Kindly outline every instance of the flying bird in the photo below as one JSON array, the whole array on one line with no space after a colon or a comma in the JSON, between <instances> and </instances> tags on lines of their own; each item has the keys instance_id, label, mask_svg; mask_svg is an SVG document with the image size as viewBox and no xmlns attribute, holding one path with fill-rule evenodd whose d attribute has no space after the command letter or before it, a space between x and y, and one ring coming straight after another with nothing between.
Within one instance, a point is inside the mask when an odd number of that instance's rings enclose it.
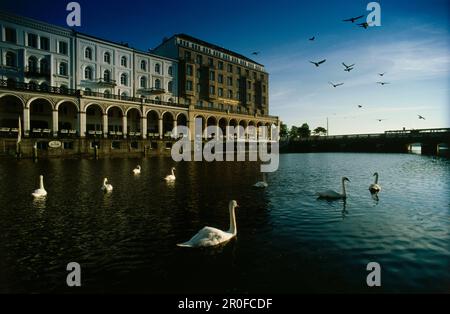
<instances>
[{"instance_id":1,"label":"flying bird","mask_svg":"<svg viewBox=\"0 0 450 314\"><path fill-rule=\"evenodd\" d=\"M343 20L343 22L349 22L353 23L357 20L363 17L364 17L364 15L360 15L362 16L354 17L347 19Z\"/></svg>"},{"instance_id":2,"label":"flying bird","mask_svg":"<svg viewBox=\"0 0 450 314\"><path fill-rule=\"evenodd\" d=\"M421 119L426 120L423 116L419 115L418 114L419 121Z\"/></svg>"},{"instance_id":3,"label":"flying bird","mask_svg":"<svg viewBox=\"0 0 450 314\"><path fill-rule=\"evenodd\" d=\"M377 119L377 121L381 122L387 119Z\"/></svg>"},{"instance_id":4,"label":"flying bird","mask_svg":"<svg viewBox=\"0 0 450 314\"><path fill-rule=\"evenodd\" d=\"M350 72L350 71L354 69L352 68L356 65L355 64L349 65L350 66L346 65L343 61L342 65L345 67L344 71Z\"/></svg>"},{"instance_id":5,"label":"flying bird","mask_svg":"<svg viewBox=\"0 0 450 314\"><path fill-rule=\"evenodd\" d=\"M379 76L382 77L387 73L385 72L381 73L378 73Z\"/></svg>"},{"instance_id":6,"label":"flying bird","mask_svg":"<svg viewBox=\"0 0 450 314\"><path fill-rule=\"evenodd\" d=\"M370 26L369 25L367 22L362 23L359 24L357 25L366 29Z\"/></svg>"},{"instance_id":7,"label":"flying bird","mask_svg":"<svg viewBox=\"0 0 450 314\"><path fill-rule=\"evenodd\" d=\"M256 55L255 56L259 54L259 52L255 52L257 51L253 52L252 51L252 55Z\"/></svg>"},{"instance_id":8,"label":"flying bird","mask_svg":"<svg viewBox=\"0 0 450 314\"><path fill-rule=\"evenodd\" d=\"M339 86L344 85L344 83L332 84L334 83L330 82L328 83L330 84L335 88Z\"/></svg>"},{"instance_id":9,"label":"flying bird","mask_svg":"<svg viewBox=\"0 0 450 314\"><path fill-rule=\"evenodd\" d=\"M323 60L318 62L315 62L311 61L309 62L313 64L317 67L318 67L325 62L326 62L326 59Z\"/></svg>"},{"instance_id":10,"label":"flying bird","mask_svg":"<svg viewBox=\"0 0 450 314\"><path fill-rule=\"evenodd\" d=\"M315 36L312 37L308 39L311 41L314 41L315 40Z\"/></svg>"},{"instance_id":11,"label":"flying bird","mask_svg":"<svg viewBox=\"0 0 450 314\"><path fill-rule=\"evenodd\" d=\"M391 84L388 82L377 82L377 84L379 84L383 86L387 84Z\"/></svg>"},{"instance_id":12,"label":"flying bird","mask_svg":"<svg viewBox=\"0 0 450 314\"><path fill-rule=\"evenodd\" d=\"M358 108L362 108L363 106L362 105L358 105Z\"/></svg>"}]
</instances>

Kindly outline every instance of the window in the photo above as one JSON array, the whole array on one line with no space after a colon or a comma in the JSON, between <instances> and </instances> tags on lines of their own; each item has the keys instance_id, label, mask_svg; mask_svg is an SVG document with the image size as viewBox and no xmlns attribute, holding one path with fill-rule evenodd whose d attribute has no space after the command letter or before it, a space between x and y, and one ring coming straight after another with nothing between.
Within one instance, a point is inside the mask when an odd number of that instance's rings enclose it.
<instances>
[{"instance_id":1,"label":"window","mask_svg":"<svg viewBox=\"0 0 450 314\"><path fill-rule=\"evenodd\" d=\"M120 82L121 80L121 85L126 86L128 85L128 79L127 74L123 73L122 75L121 73Z\"/></svg>"},{"instance_id":2,"label":"window","mask_svg":"<svg viewBox=\"0 0 450 314\"><path fill-rule=\"evenodd\" d=\"M262 101L264 105L266 102L266 97L262 97Z\"/></svg>"},{"instance_id":3,"label":"window","mask_svg":"<svg viewBox=\"0 0 450 314\"><path fill-rule=\"evenodd\" d=\"M189 61L190 61L191 57L191 52L189 51L185 51L184 54L184 58Z\"/></svg>"},{"instance_id":4,"label":"window","mask_svg":"<svg viewBox=\"0 0 450 314\"><path fill-rule=\"evenodd\" d=\"M188 76L192 76L193 69L192 65L187 65L186 70L186 75Z\"/></svg>"},{"instance_id":5,"label":"window","mask_svg":"<svg viewBox=\"0 0 450 314\"><path fill-rule=\"evenodd\" d=\"M224 75L220 74L218 76L218 83L222 84L223 82L223 76Z\"/></svg>"},{"instance_id":6,"label":"window","mask_svg":"<svg viewBox=\"0 0 450 314\"><path fill-rule=\"evenodd\" d=\"M202 85L198 84L196 86L196 92L199 93L201 92L201 86Z\"/></svg>"},{"instance_id":7,"label":"window","mask_svg":"<svg viewBox=\"0 0 450 314\"><path fill-rule=\"evenodd\" d=\"M168 75L173 76L173 68L174 67L170 66L168 68Z\"/></svg>"},{"instance_id":8,"label":"window","mask_svg":"<svg viewBox=\"0 0 450 314\"><path fill-rule=\"evenodd\" d=\"M38 36L35 34L28 34L28 38L27 36L28 42L28 46L33 48L37 48L38 46Z\"/></svg>"},{"instance_id":9,"label":"window","mask_svg":"<svg viewBox=\"0 0 450 314\"><path fill-rule=\"evenodd\" d=\"M92 91L90 88L85 88L84 90L84 94L88 96L91 95Z\"/></svg>"},{"instance_id":10,"label":"window","mask_svg":"<svg viewBox=\"0 0 450 314\"><path fill-rule=\"evenodd\" d=\"M223 63L224 62L220 61L218 63L218 68L219 70L223 70Z\"/></svg>"},{"instance_id":11,"label":"window","mask_svg":"<svg viewBox=\"0 0 450 314\"><path fill-rule=\"evenodd\" d=\"M50 43L49 38L45 37L40 37L40 49L48 51L50 50Z\"/></svg>"},{"instance_id":12,"label":"window","mask_svg":"<svg viewBox=\"0 0 450 314\"><path fill-rule=\"evenodd\" d=\"M251 81L247 81L247 89L250 90L251 90Z\"/></svg>"},{"instance_id":13,"label":"window","mask_svg":"<svg viewBox=\"0 0 450 314\"><path fill-rule=\"evenodd\" d=\"M146 71L147 69L147 62L144 60L142 60L140 66L141 70Z\"/></svg>"},{"instance_id":14,"label":"window","mask_svg":"<svg viewBox=\"0 0 450 314\"><path fill-rule=\"evenodd\" d=\"M192 91L192 81L188 80L186 82L186 91Z\"/></svg>"},{"instance_id":15,"label":"window","mask_svg":"<svg viewBox=\"0 0 450 314\"><path fill-rule=\"evenodd\" d=\"M110 82L111 80L111 72L109 70L105 70L103 74L103 80L106 82Z\"/></svg>"},{"instance_id":16,"label":"window","mask_svg":"<svg viewBox=\"0 0 450 314\"><path fill-rule=\"evenodd\" d=\"M247 102L250 102L251 100L251 95L252 94L248 93L247 98Z\"/></svg>"},{"instance_id":17,"label":"window","mask_svg":"<svg viewBox=\"0 0 450 314\"><path fill-rule=\"evenodd\" d=\"M232 86L232 77L227 77L227 84L228 86Z\"/></svg>"},{"instance_id":18,"label":"window","mask_svg":"<svg viewBox=\"0 0 450 314\"><path fill-rule=\"evenodd\" d=\"M110 96L111 94L109 90L105 90L103 94L104 96L104 98L110 98Z\"/></svg>"},{"instance_id":19,"label":"window","mask_svg":"<svg viewBox=\"0 0 450 314\"><path fill-rule=\"evenodd\" d=\"M86 67L85 70L84 76L86 80L92 80L93 78L93 71L91 67Z\"/></svg>"},{"instance_id":20,"label":"window","mask_svg":"<svg viewBox=\"0 0 450 314\"><path fill-rule=\"evenodd\" d=\"M68 75L68 70L67 72L68 68L67 63L63 62L62 61L59 65L59 75L66 76Z\"/></svg>"},{"instance_id":21,"label":"window","mask_svg":"<svg viewBox=\"0 0 450 314\"><path fill-rule=\"evenodd\" d=\"M201 77L201 72L202 71L198 70L196 72L196 76L199 80Z\"/></svg>"},{"instance_id":22,"label":"window","mask_svg":"<svg viewBox=\"0 0 450 314\"><path fill-rule=\"evenodd\" d=\"M61 41L59 43L59 53L62 54L67 55L68 53L68 46L67 42Z\"/></svg>"},{"instance_id":23,"label":"window","mask_svg":"<svg viewBox=\"0 0 450 314\"><path fill-rule=\"evenodd\" d=\"M241 75L241 68L239 67L237 67L237 71L238 75Z\"/></svg>"},{"instance_id":24,"label":"window","mask_svg":"<svg viewBox=\"0 0 450 314\"><path fill-rule=\"evenodd\" d=\"M8 67L16 67L16 55L12 52L8 52L7 51L5 59L7 68Z\"/></svg>"},{"instance_id":25,"label":"window","mask_svg":"<svg viewBox=\"0 0 450 314\"><path fill-rule=\"evenodd\" d=\"M112 63L111 62L111 56L109 52L105 52L104 55L104 62L108 64Z\"/></svg>"},{"instance_id":26,"label":"window","mask_svg":"<svg viewBox=\"0 0 450 314\"><path fill-rule=\"evenodd\" d=\"M219 88L218 91L218 95L219 97L223 97L223 88Z\"/></svg>"},{"instance_id":27,"label":"window","mask_svg":"<svg viewBox=\"0 0 450 314\"><path fill-rule=\"evenodd\" d=\"M12 28L6 27L5 30L5 41L8 42L12 43L16 43L17 38L16 31L16 30Z\"/></svg>"},{"instance_id":28,"label":"window","mask_svg":"<svg viewBox=\"0 0 450 314\"><path fill-rule=\"evenodd\" d=\"M228 64L227 67L227 71L230 73L232 73L233 69L233 66L230 64Z\"/></svg>"},{"instance_id":29,"label":"window","mask_svg":"<svg viewBox=\"0 0 450 314\"><path fill-rule=\"evenodd\" d=\"M208 65L211 67L215 66L214 65L214 60L212 58L208 58Z\"/></svg>"},{"instance_id":30,"label":"window","mask_svg":"<svg viewBox=\"0 0 450 314\"><path fill-rule=\"evenodd\" d=\"M209 88L209 92L211 95L215 94L215 86L210 86Z\"/></svg>"},{"instance_id":31,"label":"window","mask_svg":"<svg viewBox=\"0 0 450 314\"><path fill-rule=\"evenodd\" d=\"M155 66L155 73L158 73L158 75L161 71L161 67L159 63L156 63Z\"/></svg>"},{"instance_id":32,"label":"window","mask_svg":"<svg viewBox=\"0 0 450 314\"><path fill-rule=\"evenodd\" d=\"M124 56L122 56L121 59L121 66L123 67L127 67L127 58Z\"/></svg>"},{"instance_id":33,"label":"window","mask_svg":"<svg viewBox=\"0 0 450 314\"><path fill-rule=\"evenodd\" d=\"M196 58L196 63L198 64L202 64L203 60L202 55L197 55Z\"/></svg>"},{"instance_id":34,"label":"window","mask_svg":"<svg viewBox=\"0 0 450 314\"><path fill-rule=\"evenodd\" d=\"M228 90L227 94L228 98L232 99L233 98L233 94L232 90Z\"/></svg>"},{"instance_id":35,"label":"window","mask_svg":"<svg viewBox=\"0 0 450 314\"><path fill-rule=\"evenodd\" d=\"M241 100L241 95L239 91L236 93L236 98L239 100Z\"/></svg>"},{"instance_id":36,"label":"window","mask_svg":"<svg viewBox=\"0 0 450 314\"><path fill-rule=\"evenodd\" d=\"M85 49L85 58L91 60L92 60L92 49L89 47Z\"/></svg>"},{"instance_id":37,"label":"window","mask_svg":"<svg viewBox=\"0 0 450 314\"><path fill-rule=\"evenodd\" d=\"M37 71L37 59L33 56L28 59L28 71L32 73L36 73Z\"/></svg>"},{"instance_id":38,"label":"window","mask_svg":"<svg viewBox=\"0 0 450 314\"><path fill-rule=\"evenodd\" d=\"M158 79L156 79L155 82L155 88L157 89L161 89L161 81Z\"/></svg>"},{"instance_id":39,"label":"window","mask_svg":"<svg viewBox=\"0 0 450 314\"><path fill-rule=\"evenodd\" d=\"M257 73L255 72L253 72L253 77L256 81L257 75Z\"/></svg>"},{"instance_id":40,"label":"window","mask_svg":"<svg viewBox=\"0 0 450 314\"><path fill-rule=\"evenodd\" d=\"M147 86L147 81L146 77L142 76L140 80L140 87L142 88L146 88Z\"/></svg>"},{"instance_id":41,"label":"window","mask_svg":"<svg viewBox=\"0 0 450 314\"><path fill-rule=\"evenodd\" d=\"M266 85L263 85L262 87L264 94L266 91Z\"/></svg>"},{"instance_id":42,"label":"window","mask_svg":"<svg viewBox=\"0 0 450 314\"><path fill-rule=\"evenodd\" d=\"M169 82L168 83L168 90L171 94L173 91L173 82L171 81Z\"/></svg>"},{"instance_id":43,"label":"window","mask_svg":"<svg viewBox=\"0 0 450 314\"><path fill-rule=\"evenodd\" d=\"M215 105L211 102L208 102L208 108L213 108L214 106Z\"/></svg>"},{"instance_id":44,"label":"window","mask_svg":"<svg viewBox=\"0 0 450 314\"><path fill-rule=\"evenodd\" d=\"M210 71L209 79L212 81L215 81L215 71Z\"/></svg>"}]
</instances>

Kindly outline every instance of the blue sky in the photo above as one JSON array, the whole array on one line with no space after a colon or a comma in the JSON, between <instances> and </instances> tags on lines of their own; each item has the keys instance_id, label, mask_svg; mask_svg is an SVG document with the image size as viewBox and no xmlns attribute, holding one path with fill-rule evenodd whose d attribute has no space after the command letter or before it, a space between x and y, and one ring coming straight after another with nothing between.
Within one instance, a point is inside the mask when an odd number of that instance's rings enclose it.
<instances>
[{"instance_id":1,"label":"blue sky","mask_svg":"<svg viewBox=\"0 0 450 314\"><path fill-rule=\"evenodd\" d=\"M450 5L447 0L407 1L398 0L380 1L382 26L365 29L340 21L345 18L366 14L367 0L294 1L283 0L271 1L246 0L208 1L204 0L180 1L130 1L126 2L81 0L82 26L79 31L115 41L127 42L132 46L144 50L155 47L166 36L183 32L217 44L251 57L251 52L257 51L261 53L253 59L264 64L270 75L270 111L289 125L300 125L306 121L312 128L325 125L328 116L330 134L370 133L403 128L419 128L450 127L450 27ZM69 1L57 0L30 1L2 1L0 9L64 26L67 13L65 7ZM343 71L342 61L348 64L356 63L355 69L349 73ZM392 83L384 86L377 85L379 72L387 72L382 80ZM318 68L308 62L328 59ZM343 86L334 89L328 81L336 83L345 82ZM425 116L426 120L418 120L417 113ZM316 36L314 43L307 39Z\"/></svg>"}]
</instances>

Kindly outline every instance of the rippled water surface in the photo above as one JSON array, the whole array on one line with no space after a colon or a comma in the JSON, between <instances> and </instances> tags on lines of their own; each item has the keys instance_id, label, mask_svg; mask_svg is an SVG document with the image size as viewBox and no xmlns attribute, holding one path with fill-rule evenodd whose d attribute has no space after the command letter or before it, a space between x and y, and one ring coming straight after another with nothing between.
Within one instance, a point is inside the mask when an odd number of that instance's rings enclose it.
<instances>
[{"instance_id":1,"label":"rippled water surface","mask_svg":"<svg viewBox=\"0 0 450 314\"><path fill-rule=\"evenodd\" d=\"M66 285L66 264L77 261L82 268L82 292L201 293L254 292L290 293L313 292L450 292L450 160L417 155L383 154L293 154L280 156L280 169L267 177L269 188L257 191L250 186L260 178L258 164L246 162L232 163L175 163L169 158L85 160L41 160L37 163L27 160L0 160L0 292L73 292ZM221 248L196 250L179 248L176 244L188 239L205 225L228 229L229 222L227 204L230 199L236 199L241 206L237 211L238 238ZM347 202L316 200L315 192L330 188L340 191L341 176L349 177ZM382 269L382 288L369 289L366 284L366 264L373 261L378 262ZM30 194L37 186L39 173L45 175L45 187L49 194L44 201L33 201ZM368 190L374 171L379 171L382 190L378 200L373 199ZM177 181L169 185L162 180L172 166L176 167ZM99 190L106 175L115 189L109 196ZM138 164L142 165L142 175L132 176L130 171Z\"/></svg>"}]
</instances>

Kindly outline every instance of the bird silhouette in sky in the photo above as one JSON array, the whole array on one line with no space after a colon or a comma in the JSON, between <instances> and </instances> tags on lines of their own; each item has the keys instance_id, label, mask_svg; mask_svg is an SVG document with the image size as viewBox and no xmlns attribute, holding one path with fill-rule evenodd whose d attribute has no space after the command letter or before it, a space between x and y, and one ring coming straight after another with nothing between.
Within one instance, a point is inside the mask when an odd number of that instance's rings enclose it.
<instances>
[{"instance_id":1,"label":"bird silhouette in sky","mask_svg":"<svg viewBox=\"0 0 450 314\"><path fill-rule=\"evenodd\" d=\"M315 62L311 61L309 62L313 64L317 67L318 67L325 62L326 62L326 59L323 60L318 62Z\"/></svg>"},{"instance_id":2,"label":"bird silhouette in sky","mask_svg":"<svg viewBox=\"0 0 450 314\"><path fill-rule=\"evenodd\" d=\"M385 72L381 73L378 73L379 76L382 77L387 73Z\"/></svg>"},{"instance_id":3,"label":"bird silhouette in sky","mask_svg":"<svg viewBox=\"0 0 450 314\"><path fill-rule=\"evenodd\" d=\"M344 85L344 83L341 83L335 84L331 82L328 83L331 84L334 88L338 87L342 85Z\"/></svg>"},{"instance_id":4,"label":"bird silhouette in sky","mask_svg":"<svg viewBox=\"0 0 450 314\"><path fill-rule=\"evenodd\" d=\"M314 41L315 40L315 36L314 36L310 38L309 37L309 41Z\"/></svg>"},{"instance_id":5,"label":"bird silhouette in sky","mask_svg":"<svg viewBox=\"0 0 450 314\"><path fill-rule=\"evenodd\" d=\"M344 71L350 72L350 71L354 69L352 68L356 65L355 64L349 65L350 66L346 65L343 61L342 65L345 67Z\"/></svg>"},{"instance_id":6,"label":"bird silhouette in sky","mask_svg":"<svg viewBox=\"0 0 450 314\"><path fill-rule=\"evenodd\" d=\"M255 52L257 51L253 52L252 51L252 55L253 55L257 56L259 53L260 52Z\"/></svg>"},{"instance_id":7,"label":"bird silhouette in sky","mask_svg":"<svg viewBox=\"0 0 450 314\"><path fill-rule=\"evenodd\" d=\"M383 86L387 84L391 84L388 82L377 82L377 84L379 84Z\"/></svg>"},{"instance_id":8,"label":"bird silhouette in sky","mask_svg":"<svg viewBox=\"0 0 450 314\"><path fill-rule=\"evenodd\" d=\"M364 15L360 15L362 16L354 17L347 19L343 20L343 22L349 22L353 23L357 20L363 17L364 17Z\"/></svg>"},{"instance_id":9,"label":"bird silhouette in sky","mask_svg":"<svg viewBox=\"0 0 450 314\"><path fill-rule=\"evenodd\" d=\"M370 26L369 25L367 22L362 23L359 24L357 25L363 28L366 29Z\"/></svg>"},{"instance_id":10,"label":"bird silhouette in sky","mask_svg":"<svg viewBox=\"0 0 450 314\"><path fill-rule=\"evenodd\" d=\"M358 105L358 108L362 108L363 106L362 105Z\"/></svg>"},{"instance_id":11,"label":"bird silhouette in sky","mask_svg":"<svg viewBox=\"0 0 450 314\"><path fill-rule=\"evenodd\" d=\"M377 121L381 122L387 119L377 119Z\"/></svg>"},{"instance_id":12,"label":"bird silhouette in sky","mask_svg":"<svg viewBox=\"0 0 450 314\"><path fill-rule=\"evenodd\" d=\"M421 119L426 120L423 116L419 115L418 114L419 121Z\"/></svg>"}]
</instances>

